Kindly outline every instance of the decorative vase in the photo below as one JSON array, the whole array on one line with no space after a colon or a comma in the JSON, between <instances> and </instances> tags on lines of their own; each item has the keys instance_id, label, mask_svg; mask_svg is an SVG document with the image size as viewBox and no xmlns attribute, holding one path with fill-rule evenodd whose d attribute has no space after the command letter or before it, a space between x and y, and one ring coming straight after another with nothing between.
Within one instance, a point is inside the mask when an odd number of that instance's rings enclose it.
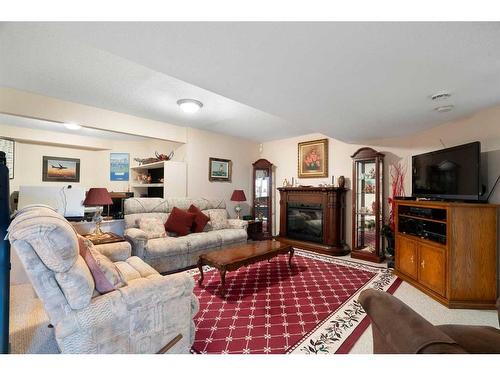
<instances>
[{"instance_id":1,"label":"decorative vase","mask_svg":"<svg viewBox=\"0 0 500 375\"><path fill-rule=\"evenodd\" d=\"M339 189L340 188L344 188L345 186L345 177L343 176L339 176L337 181Z\"/></svg>"}]
</instances>

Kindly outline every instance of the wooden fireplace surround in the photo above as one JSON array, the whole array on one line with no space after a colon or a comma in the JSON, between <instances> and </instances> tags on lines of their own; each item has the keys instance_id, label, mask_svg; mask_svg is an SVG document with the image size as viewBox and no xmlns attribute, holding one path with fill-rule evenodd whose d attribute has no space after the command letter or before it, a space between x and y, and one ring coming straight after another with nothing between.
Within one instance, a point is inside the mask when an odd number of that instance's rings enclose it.
<instances>
[{"instance_id":1,"label":"wooden fireplace surround","mask_svg":"<svg viewBox=\"0 0 500 375\"><path fill-rule=\"evenodd\" d=\"M280 222L279 241L290 244L295 247L331 255L345 255L349 253L349 248L346 243L345 230L345 216L346 206L345 199L347 189L336 187L282 187L277 189L280 193ZM323 239L322 243L309 242L293 239L287 237L287 207L288 203L310 203L321 204L323 211Z\"/></svg>"}]
</instances>

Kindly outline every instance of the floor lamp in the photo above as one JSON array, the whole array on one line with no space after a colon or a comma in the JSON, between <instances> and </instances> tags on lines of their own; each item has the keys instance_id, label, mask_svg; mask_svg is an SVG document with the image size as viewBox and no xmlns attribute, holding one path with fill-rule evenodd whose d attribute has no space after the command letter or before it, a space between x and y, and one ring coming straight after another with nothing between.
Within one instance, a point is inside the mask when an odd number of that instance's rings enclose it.
<instances>
[{"instance_id":1,"label":"floor lamp","mask_svg":"<svg viewBox=\"0 0 500 375\"><path fill-rule=\"evenodd\" d=\"M0 151L0 354L7 354L9 351L9 307L10 285L10 243L6 239L7 229L10 223L9 194L9 171L6 162L6 157L4 152Z\"/></svg>"}]
</instances>

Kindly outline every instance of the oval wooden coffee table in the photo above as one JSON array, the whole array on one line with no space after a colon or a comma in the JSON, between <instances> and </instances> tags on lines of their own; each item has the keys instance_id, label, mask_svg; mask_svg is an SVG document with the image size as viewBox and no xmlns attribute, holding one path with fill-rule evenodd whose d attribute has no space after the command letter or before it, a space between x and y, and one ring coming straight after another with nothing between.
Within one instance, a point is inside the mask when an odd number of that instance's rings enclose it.
<instances>
[{"instance_id":1,"label":"oval wooden coffee table","mask_svg":"<svg viewBox=\"0 0 500 375\"><path fill-rule=\"evenodd\" d=\"M199 257L198 266L200 273L200 278L197 283L201 286L204 278L203 269L204 265L212 266L219 270L221 282L221 295L224 296L226 291L225 280L226 271L235 271L241 267L265 260L269 260L281 254L289 254L288 262L290 267L292 266L292 258L295 250L289 245L273 240L267 240L248 243L234 246L204 254Z\"/></svg>"}]
</instances>

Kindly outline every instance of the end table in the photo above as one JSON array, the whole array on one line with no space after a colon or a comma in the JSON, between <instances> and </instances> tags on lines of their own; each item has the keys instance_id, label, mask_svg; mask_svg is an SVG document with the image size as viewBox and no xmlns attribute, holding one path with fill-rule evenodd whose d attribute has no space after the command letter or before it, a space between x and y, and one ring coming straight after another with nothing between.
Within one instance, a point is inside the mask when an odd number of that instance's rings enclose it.
<instances>
[{"instance_id":1,"label":"end table","mask_svg":"<svg viewBox=\"0 0 500 375\"><path fill-rule=\"evenodd\" d=\"M106 232L99 236L96 236L91 233L83 235L83 237L89 240L95 245L109 244L112 243L121 242L125 241L125 238L111 232Z\"/></svg>"}]
</instances>

